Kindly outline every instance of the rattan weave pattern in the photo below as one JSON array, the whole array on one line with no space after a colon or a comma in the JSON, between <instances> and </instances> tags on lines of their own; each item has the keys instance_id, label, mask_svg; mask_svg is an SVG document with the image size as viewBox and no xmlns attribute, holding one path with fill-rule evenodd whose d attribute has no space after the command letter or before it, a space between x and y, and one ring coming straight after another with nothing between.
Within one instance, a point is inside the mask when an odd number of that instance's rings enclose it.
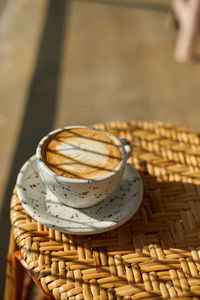
<instances>
[{"instance_id":1,"label":"rattan weave pattern","mask_svg":"<svg viewBox=\"0 0 200 300\"><path fill-rule=\"evenodd\" d=\"M132 156L129 160L140 172L144 185L144 198L138 211L128 222L118 228L106 233L90 236L74 236L62 233L46 227L35 221L27 215L20 203L15 190L11 202L11 220L16 240L29 267L38 278L47 293L52 293L55 299L93 299L98 300L110 299L200 299L200 167L200 138L198 134L186 128L159 122L129 121L131 122L118 122L96 125L96 127L109 131L118 136L122 136L131 140L134 146L134 151Z\"/></svg>"}]
</instances>

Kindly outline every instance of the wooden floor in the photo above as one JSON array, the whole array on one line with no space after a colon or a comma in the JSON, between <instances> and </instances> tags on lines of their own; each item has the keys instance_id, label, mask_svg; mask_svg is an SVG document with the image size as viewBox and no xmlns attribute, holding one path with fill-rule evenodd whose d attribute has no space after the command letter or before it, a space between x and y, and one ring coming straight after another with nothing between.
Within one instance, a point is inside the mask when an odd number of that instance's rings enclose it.
<instances>
[{"instance_id":1,"label":"wooden floor","mask_svg":"<svg viewBox=\"0 0 200 300\"><path fill-rule=\"evenodd\" d=\"M1 269L5 268L5 257L7 249L9 230L9 200L20 166L33 154L41 137L53 128L76 124L90 124L115 120L145 119L150 120L160 120L179 124L199 130L200 100L200 65L198 61L186 64L179 64L173 58L173 53L177 32L165 25L170 9L170 1L166 0L55 0L6 0L0 8L0 138L1 142L0 153L1 160L0 185L0 230L1 249L0 253ZM1 272L1 285L3 285L4 271Z\"/></svg>"}]
</instances>

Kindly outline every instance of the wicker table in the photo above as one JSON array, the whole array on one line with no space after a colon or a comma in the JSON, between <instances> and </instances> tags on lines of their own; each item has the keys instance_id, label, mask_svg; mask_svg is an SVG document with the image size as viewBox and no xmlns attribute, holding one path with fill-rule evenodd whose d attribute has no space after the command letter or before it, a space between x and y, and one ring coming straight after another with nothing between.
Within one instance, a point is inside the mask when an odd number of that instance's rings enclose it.
<instances>
[{"instance_id":1,"label":"wicker table","mask_svg":"<svg viewBox=\"0 0 200 300\"><path fill-rule=\"evenodd\" d=\"M200 299L200 197L199 193L200 177L200 136L191 130L170 124L130 121L132 122L116 122L95 126L111 132L117 136L123 136L131 140L134 146L134 151L132 156L129 160L140 172L144 185L144 196L142 204L136 214L127 223L109 232L91 236L73 236L50 229L33 220L23 209L15 192L14 192L11 203L11 220L15 238L25 261L29 268L40 282L47 294L53 295L55 299L180 299Z\"/></svg>"}]
</instances>

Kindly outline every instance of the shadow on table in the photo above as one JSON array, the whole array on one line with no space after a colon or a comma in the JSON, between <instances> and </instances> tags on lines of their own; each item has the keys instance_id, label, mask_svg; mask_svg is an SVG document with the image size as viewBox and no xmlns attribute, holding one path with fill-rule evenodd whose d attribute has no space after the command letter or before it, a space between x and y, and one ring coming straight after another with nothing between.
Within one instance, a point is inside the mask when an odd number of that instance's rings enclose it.
<instances>
[{"instance_id":1,"label":"shadow on table","mask_svg":"<svg viewBox=\"0 0 200 300\"><path fill-rule=\"evenodd\" d=\"M139 294L144 292L158 299L163 299L160 288L161 285L165 287L166 294L169 286L176 290L180 289L180 283L184 278L184 285L183 289L184 297L199 296L198 291L190 288L191 280L195 281L196 286L199 286L200 282L198 267L200 260L198 255L200 223L199 218L199 187L193 184L178 182L159 181L156 177L150 175L145 172L140 172L144 183L144 196L143 201L137 212L130 220L120 227L104 233L93 235L80 236L65 234L60 236L60 239L51 233L51 246L54 240L60 250L50 249L47 254L49 262L61 259L60 253L61 249L58 244L64 249L68 249L65 255L65 263L67 268L76 265L81 269L90 269L94 271L90 272L83 272L82 277L90 283L90 279L97 279L104 278L105 288L102 281L101 288L107 289L105 277L108 277L109 287L113 287L109 280L109 276L115 276L116 281L111 282L116 289L118 281L123 285L129 285L130 293ZM38 245L39 250L46 246L48 247L49 235L46 228L42 236L46 241L45 245ZM65 275L53 274L50 270L46 273L44 270L44 276L54 275L55 279L66 279ZM68 279L75 285L75 281L82 285L82 278L76 279L68 274ZM28 255L36 253L37 260L40 252L24 248ZM26 231L25 226L20 227L20 225L15 227L19 230ZM145 289L147 279L150 284L148 291ZM123 276L129 274L129 281ZM158 286L157 290L153 288L155 284ZM77 268L72 268L72 272ZM190 272L192 265L192 274ZM16 213L14 206L13 209Z\"/></svg>"}]
</instances>

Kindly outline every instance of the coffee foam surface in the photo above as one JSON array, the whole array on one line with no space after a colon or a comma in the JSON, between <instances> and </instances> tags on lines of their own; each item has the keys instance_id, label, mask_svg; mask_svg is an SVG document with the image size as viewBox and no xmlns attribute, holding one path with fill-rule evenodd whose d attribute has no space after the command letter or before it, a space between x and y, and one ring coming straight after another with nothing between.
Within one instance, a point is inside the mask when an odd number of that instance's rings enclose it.
<instances>
[{"instance_id":1,"label":"coffee foam surface","mask_svg":"<svg viewBox=\"0 0 200 300\"><path fill-rule=\"evenodd\" d=\"M72 178L84 178L91 179L104 177L113 172L120 165L122 158L122 148L107 134L93 129L85 128L75 128L71 129L65 130L56 134L47 141L43 148L43 157L48 167L58 174L64 176Z\"/></svg>"}]
</instances>

